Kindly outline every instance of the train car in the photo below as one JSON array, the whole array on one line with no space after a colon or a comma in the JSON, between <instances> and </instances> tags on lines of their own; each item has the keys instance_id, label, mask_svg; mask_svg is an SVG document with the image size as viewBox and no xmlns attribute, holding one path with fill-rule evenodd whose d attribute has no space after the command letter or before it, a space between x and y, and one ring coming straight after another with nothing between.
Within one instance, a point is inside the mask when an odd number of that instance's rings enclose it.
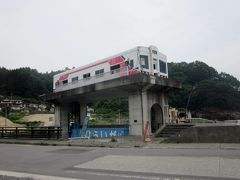
<instances>
[{"instance_id":1,"label":"train car","mask_svg":"<svg viewBox=\"0 0 240 180\"><path fill-rule=\"evenodd\" d=\"M53 82L53 91L57 92L66 90L91 84L112 79L133 74L140 73L145 73L156 76L168 77L167 56L159 52L157 47L153 46L146 47L138 46L138 47L128 50L118 54L95 62L78 68L72 69L62 73L58 74L53 77L54 81Z\"/></svg>"}]
</instances>

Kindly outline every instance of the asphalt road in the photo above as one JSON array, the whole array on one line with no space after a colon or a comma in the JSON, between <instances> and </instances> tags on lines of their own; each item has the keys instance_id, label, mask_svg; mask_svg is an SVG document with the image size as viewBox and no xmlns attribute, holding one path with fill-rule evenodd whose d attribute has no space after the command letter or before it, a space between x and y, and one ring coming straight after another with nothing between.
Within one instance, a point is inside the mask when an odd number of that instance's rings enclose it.
<instances>
[{"instance_id":1,"label":"asphalt road","mask_svg":"<svg viewBox=\"0 0 240 180\"><path fill-rule=\"evenodd\" d=\"M7 144L0 144L0 171L10 171L44 175L79 179L104 180L115 179L113 180L136 179L159 180L180 180L185 179L189 180L212 179L235 179L240 178L240 149L199 148L146 148L92 148L82 147L50 146L17 145Z\"/></svg>"}]
</instances>

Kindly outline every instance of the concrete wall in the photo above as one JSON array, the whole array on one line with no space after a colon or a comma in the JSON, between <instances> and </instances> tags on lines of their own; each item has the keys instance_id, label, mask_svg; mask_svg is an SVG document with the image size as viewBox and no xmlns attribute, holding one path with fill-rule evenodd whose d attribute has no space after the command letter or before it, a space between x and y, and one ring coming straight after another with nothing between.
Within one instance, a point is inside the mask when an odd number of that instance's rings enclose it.
<instances>
[{"instance_id":1,"label":"concrete wall","mask_svg":"<svg viewBox=\"0 0 240 180\"><path fill-rule=\"evenodd\" d=\"M240 126L195 126L188 129L173 137L171 137L164 142L186 143L239 143L240 141Z\"/></svg>"}]
</instances>

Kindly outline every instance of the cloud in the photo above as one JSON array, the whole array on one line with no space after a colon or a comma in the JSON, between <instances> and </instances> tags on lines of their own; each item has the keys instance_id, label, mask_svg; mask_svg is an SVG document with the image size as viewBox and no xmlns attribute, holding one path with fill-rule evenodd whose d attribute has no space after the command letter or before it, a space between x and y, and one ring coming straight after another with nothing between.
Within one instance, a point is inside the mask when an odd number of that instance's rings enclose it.
<instances>
[{"instance_id":1,"label":"cloud","mask_svg":"<svg viewBox=\"0 0 240 180\"><path fill-rule=\"evenodd\" d=\"M0 31L0 56L1 66L12 68L27 66L43 71L56 70L74 66L77 67L99 59L104 58L139 45L147 46L152 44L157 46L162 52L168 56L169 61L179 62L184 60L189 62L196 60L202 60L216 68L220 71L225 71L236 76L240 79L240 75L236 67L240 65L238 60L237 51L239 50L240 40L239 34L240 28L240 13L238 9L240 5L240 1L234 0L227 1L221 0L213 0L209 1L205 0L154 0L150 1L144 0L90 0L86 1L80 0L42 0L36 1L24 0L20 1L14 0L9 1L0 1L0 22L1 26ZM228 64L224 63L226 57L228 60Z\"/></svg>"}]
</instances>

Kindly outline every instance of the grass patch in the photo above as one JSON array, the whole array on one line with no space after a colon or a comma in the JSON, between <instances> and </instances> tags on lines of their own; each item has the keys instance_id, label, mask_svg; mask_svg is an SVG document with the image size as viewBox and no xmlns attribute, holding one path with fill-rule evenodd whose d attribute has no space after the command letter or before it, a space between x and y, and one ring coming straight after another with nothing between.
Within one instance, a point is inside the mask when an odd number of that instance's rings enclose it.
<instances>
[{"instance_id":1,"label":"grass patch","mask_svg":"<svg viewBox=\"0 0 240 180\"><path fill-rule=\"evenodd\" d=\"M15 122L19 120L23 121L21 119L28 114L24 112L17 112L15 113L10 113L8 116L8 120L9 118L12 122L16 121Z\"/></svg>"},{"instance_id":2,"label":"grass patch","mask_svg":"<svg viewBox=\"0 0 240 180\"><path fill-rule=\"evenodd\" d=\"M23 112L16 112L14 113L10 113L8 117L9 120L16 124L20 124L25 125L28 127L37 127L41 125L43 123L39 121L37 121L29 122L23 119L24 116L29 115L29 113Z\"/></svg>"},{"instance_id":3,"label":"grass patch","mask_svg":"<svg viewBox=\"0 0 240 180\"><path fill-rule=\"evenodd\" d=\"M16 119L18 120L10 120L14 123L17 124L21 124L26 125L27 122L25 120L21 119Z\"/></svg>"},{"instance_id":4,"label":"grass patch","mask_svg":"<svg viewBox=\"0 0 240 180\"><path fill-rule=\"evenodd\" d=\"M26 126L29 127L38 127L43 123L39 121L34 121L32 122L25 122Z\"/></svg>"},{"instance_id":5,"label":"grass patch","mask_svg":"<svg viewBox=\"0 0 240 180\"><path fill-rule=\"evenodd\" d=\"M93 119L89 121L89 125L112 125L112 122L99 120L97 120Z\"/></svg>"}]
</instances>

